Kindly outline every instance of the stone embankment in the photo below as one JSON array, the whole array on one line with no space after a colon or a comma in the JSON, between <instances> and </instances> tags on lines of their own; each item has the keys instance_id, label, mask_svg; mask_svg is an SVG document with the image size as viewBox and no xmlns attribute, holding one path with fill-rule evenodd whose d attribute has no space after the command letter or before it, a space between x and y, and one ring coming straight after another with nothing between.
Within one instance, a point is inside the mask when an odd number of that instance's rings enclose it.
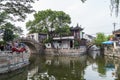
<instances>
[{"instance_id":1,"label":"stone embankment","mask_svg":"<svg viewBox=\"0 0 120 80\"><path fill-rule=\"evenodd\" d=\"M118 47L115 49L111 47L109 48L106 47L104 51L104 55L112 57L116 57L120 58L120 47Z\"/></svg>"},{"instance_id":2,"label":"stone embankment","mask_svg":"<svg viewBox=\"0 0 120 80\"><path fill-rule=\"evenodd\" d=\"M61 56L66 55L72 56L85 54L86 52L86 48L81 48L79 49L45 49L45 54L50 55L57 55Z\"/></svg>"},{"instance_id":3,"label":"stone embankment","mask_svg":"<svg viewBox=\"0 0 120 80\"><path fill-rule=\"evenodd\" d=\"M23 67L29 64L29 56L30 56L28 52L24 52L20 53L15 52L11 53L10 51L1 51L0 54L0 74L12 71Z\"/></svg>"}]
</instances>

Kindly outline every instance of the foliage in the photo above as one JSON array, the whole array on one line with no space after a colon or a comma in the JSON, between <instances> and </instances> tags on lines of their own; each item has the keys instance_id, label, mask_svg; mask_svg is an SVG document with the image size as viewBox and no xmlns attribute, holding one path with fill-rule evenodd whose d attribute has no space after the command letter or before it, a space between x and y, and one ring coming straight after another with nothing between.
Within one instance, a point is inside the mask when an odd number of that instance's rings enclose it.
<instances>
[{"instance_id":1,"label":"foliage","mask_svg":"<svg viewBox=\"0 0 120 80\"><path fill-rule=\"evenodd\" d=\"M1 17L0 18L1 23L0 28L0 30L2 30L4 34L3 35L3 40L8 41L13 40L15 37L14 33L15 34L21 34L22 33L22 29L19 27L17 27L11 23L6 20L9 19L8 15L7 14L3 12L4 13L0 13Z\"/></svg>"},{"instance_id":2,"label":"foliage","mask_svg":"<svg viewBox=\"0 0 120 80\"><path fill-rule=\"evenodd\" d=\"M13 31L12 31L9 29L5 29L3 36L3 40L6 42L11 41L14 39Z\"/></svg>"},{"instance_id":3,"label":"foliage","mask_svg":"<svg viewBox=\"0 0 120 80\"><path fill-rule=\"evenodd\" d=\"M110 6L111 14L112 16L113 11L115 11L115 15L118 16L119 10L119 6L120 0L110 0L111 4ZM80 0L84 3L86 0Z\"/></svg>"},{"instance_id":4,"label":"foliage","mask_svg":"<svg viewBox=\"0 0 120 80\"><path fill-rule=\"evenodd\" d=\"M24 20L26 18L26 14L28 14L34 12L34 10L32 8L31 3L34 3L35 0L0 0L0 12L6 12L11 15L11 19L12 17L15 21L15 19L18 20Z\"/></svg>"},{"instance_id":5,"label":"foliage","mask_svg":"<svg viewBox=\"0 0 120 80\"><path fill-rule=\"evenodd\" d=\"M47 40L47 38L42 42L45 43L51 43L53 39L50 37L49 36Z\"/></svg>"},{"instance_id":6,"label":"foliage","mask_svg":"<svg viewBox=\"0 0 120 80\"><path fill-rule=\"evenodd\" d=\"M59 35L60 36L69 35L70 33L70 27L68 26L63 26L62 28L56 27L55 33Z\"/></svg>"},{"instance_id":7,"label":"foliage","mask_svg":"<svg viewBox=\"0 0 120 80\"><path fill-rule=\"evenodd\" d=\"M15 39L20 37L18 34L14 34L14 39Z\"/></svg>"},{"instance_id":8,"label":"foliage","mask_svg":"<svg viewBox=\"0 0 120 80\"><path fill-rule=\"evenodd\" d=\"M8 21L9 17L7 13L5 12L1 12L0 15L0 30L4 31L3 32L7 29L11 30L11 31L15 33L13 34L20 35L23 31L20 27L16 27L15 25Z\"/></svg>"},{"instance_id":9,"label":"foliage","mask_svg":"<svg viewBox=\"0 0 120 80\"><path fill-rule=\"evenodd\" d=\"M96 60L96 64L98 65L98 69L97 69L100 74L102 75L106 75L105 63L105 59L104 58L100 56L100 58L99 56Z\"/></svg>"},{"instance_id":10,"label":"foliage","mask_svg":"<svg viewBox=\"0 0 120 80\"><path fill-rule=\"evenodd\" d=\"M74 42L74 47L77 48L79 47L79 43L76 39Z\"/></svg>"},{"instance_id":11,"label":"foliage","mask_svg":"<svg viewBox=\"0 0 120 80\"><path fill-rule=\"evenodd\" d=\"M110 8L112 13L114 9L115 11L116 16L118 16L119 8L119 4L120 0L111 0L111 7Z\"/></svg>"},{"instance_id":12,"label":"foliage","mask_svg":"<svg viewBox=\"0 0 120 80\"><path fill-rule=\"evenodd\" d=\"M0 44L6 44L6 42L4 41L0 41Z\"/></svg>"},{"instance_id":13,"label":"foliage","mask_svg":"<svg viewBox=\"0 0 120 80\"><path fill-rule=\"evenodd\" d=\"M114 35L109 35L105 38L107 38L107 40L111 40L114 39Z\"/></svg>"},{"instance_id":14,"label":"foliage","mask_svg":"<svg viewBox=\"0 0 120 80\"><path fill-rule=\"evenodd\" d=\"M1 29L5 30L3 29L9 29L15 33L16 34L20 34L24 31L19 27L17 27L9 22L7 23L2 26L0 26L0 30Z\"/></svg>"},{"instance_id":15,"label":"foliage","mask_svg":"<svg viewBox=\"0 0 120 80\"><path fill-rule=\"evenodd\" d=\"M50 29L54 28L59 27L62 25L62 27L63 27L69 24L70 23L70 19L69 15L68 15L61 11L54 11L50 10L46 10L44 11L39 11L39 12L34 14L34 18L36 18L32 21L30 21L26 23L27 28L30 32L34 32L32 31L36 32L43 31L43 30L47 32L47 34L50 30Z\"/></svg>"},{"instance_id":16,"label":"foliage","mask_svg":"<svg viewBox=\"0 0 120 80\"><path fill-rule=\"evenodd\" d=\"M34 33L45 32L49 34L51 31L54 31L53 29L55 29L55 31L56 33L60 35L61 34L62 36L64 32L64 34L69 33L69 28L68 30L69 26L69 25L71 22L70 16L62 11L53 11L49 9L48 10L38 11L38 12L34 14L34 20L32 21L28 21L26 24L26 26L30 33Z\"/></svg>"},{"instance_id":17,"label":"foliage","mask_svg":"<svg viewBox=\"0 0 120 80\"><path fill-rule=\"evenodd\" d=\"M80 0L84 3L86 0Z\"/></svg>"},{"instance_id":18,"label":"foliage","mask_svg":"<svg viewBox=\"0 0 120 80\"><path fill-rule=\"evenodd\" d=\"M0 12L0 26L2 26L5 22L6 24L6 20L10 18L9 17L6 12Z\"/></svg>"},{"instance_id":19,"label":"foliage","mask_svg":"<svg viewBox=\"0 0 120 80\"><path fill-rule=\"evenodd\" d=\"M102 42L106 41L107 39L104 33L97 33L97 36L95 40L95 44L99 46L101 46Z\"/></svg>"}]
</instances>

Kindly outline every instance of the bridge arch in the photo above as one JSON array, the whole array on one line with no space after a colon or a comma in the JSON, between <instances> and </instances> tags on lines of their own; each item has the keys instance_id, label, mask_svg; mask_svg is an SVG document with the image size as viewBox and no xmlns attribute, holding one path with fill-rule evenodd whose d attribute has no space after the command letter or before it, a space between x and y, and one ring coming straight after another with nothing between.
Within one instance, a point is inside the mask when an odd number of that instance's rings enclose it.
<instances>
[{"instance_id":1,"label":"bridge arch","mask_svg":"<svg viewBox=\"0 0 120 80\"><path fill-rule=\"evenodd\" d=\"M30 51L30 53L37 53L37 50L35 46L33 46L35 45L29 42L27 42L19 41L21 42L25 44L26 44Z\"/></svg>"},{"instance_id":2,"label":"bridge arch","mask_svg":"<svg viewBox=\"0 0 120 80\"><path fill-rule=\"evenodd\" d=\"M20 38L14 41L16 41L21 42L27 45L30 51L30 53L38 53L42 52L43 48L41 43L38 42L33 39L29 38Z\"/></svg>"}]
</instances>

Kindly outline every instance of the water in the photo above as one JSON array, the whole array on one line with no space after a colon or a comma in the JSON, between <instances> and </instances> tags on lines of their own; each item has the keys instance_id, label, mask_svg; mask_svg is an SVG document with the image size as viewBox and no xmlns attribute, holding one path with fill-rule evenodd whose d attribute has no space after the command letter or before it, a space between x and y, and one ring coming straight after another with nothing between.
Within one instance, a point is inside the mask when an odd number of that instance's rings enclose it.
<instances>
[{"instance_id":1,"label":"water","mask_svg":"<svg viewBox=\"0 0 120 80\"><path fill-rule=\"evenodd\" d=\"M55 56L44 56L32 55L31 59L30 57L31 64L28 66L13 72L7 74L1 75L0 76L0 80L120 80L120 59L109 57L105 57L100 55L99 52L95 51L96 52L92 52L92 54L88 56L84 55L80 56L68 56L70 57L64 56L59 56L61 57Z\"/></svg>"}]
</instances>

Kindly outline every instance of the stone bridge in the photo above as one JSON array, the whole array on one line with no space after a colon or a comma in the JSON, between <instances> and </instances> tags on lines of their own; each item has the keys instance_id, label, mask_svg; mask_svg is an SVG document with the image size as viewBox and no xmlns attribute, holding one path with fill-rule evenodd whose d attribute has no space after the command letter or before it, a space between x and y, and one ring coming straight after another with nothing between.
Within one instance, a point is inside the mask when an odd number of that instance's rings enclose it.
<instances>
[{"instance_id":1,"label":"stone bridge","mask_svg":"<svg viewBox=\"0 0 120 80\"><path fill-rule=\"evenodd\" d=\"M21 38L14 40L20 42L21 42L27 45L31 53L35 53L42 54L42 53L44 50L43 51L43 47L42 43L40 43L33 39L29 38Z\"/></svg>"},{"instance_id":2,"label":"stone bridge","mask_svg":"<svg viewBox=\"0 0 120 80\"><path fill-rule=\"evenodd\" d=\"M94 44L91 42L87 42L86 47L87 45L87 52Z\"/></svg>"}]
</instances>

